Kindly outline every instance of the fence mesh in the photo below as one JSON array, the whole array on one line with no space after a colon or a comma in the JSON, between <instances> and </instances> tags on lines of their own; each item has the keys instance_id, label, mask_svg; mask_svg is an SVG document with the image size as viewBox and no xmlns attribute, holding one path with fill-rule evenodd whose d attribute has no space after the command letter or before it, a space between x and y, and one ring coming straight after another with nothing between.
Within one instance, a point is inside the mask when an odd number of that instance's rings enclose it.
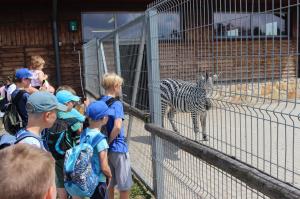
<instances>
[{"instance_id":1,"label":"fence mesh","mask_svg":"<svg viewBox=\"0 0 300 199\"><path fill-rule=\"evenodd\" d=\"M300 140L299 73L299 0L159 0L149 5L146 15L133 23L128 24L99 41L100 63L104 70L118 72L124 79L122 100L141 111L149 112L163 120L157 123L163 127L234 158L292 186L300 188L300 159L298 153ZM251 188L242 181L178 148L175 144L151 134L144 129L145 123L142 119L129 114L124 122L127 132L133 171L156 193L158 198L269 198L263 194ZM161 101L161 107L151 107L151 100L158 96L157 100ZM153 82L148 79L151 75L159 77L159 81ZM153 74L155 63L158 63L158 74Z\"/></svg>"},{"instance_id":2,"label":"fence mesh","mask_svg":"<svg viewBox=\"0 0 300 199\"><path fill-rule=\"evenodd\" d=\"M211 99L213 105L211 109L207 111L207 127L208 141L202 143L234 157L294 186L300 186L300 159L297 154L300 138L300 124L298 119L299 111L299 82L298 78L299 58L299 1L255 0L217 0L213 1L201 0L192 0L176 1L170 0L156 2L148 8L158 12L152 17L160 19L158 23L159 61L161 79L179 79L194 85L201 80L201 74L206 73L215 81L211 92L207 91L206 96ZM191 115L191 111L186 111L185 101L192 103L201 100L197 95L187 91L178 96L174 97L171 107L175 107L177 113L172 119L172 113L176 112L171 110L164 120L165 128L174 129L169 120L173 120L179 134L195 139L195 129Z\"/></svg>"}]
</instances>

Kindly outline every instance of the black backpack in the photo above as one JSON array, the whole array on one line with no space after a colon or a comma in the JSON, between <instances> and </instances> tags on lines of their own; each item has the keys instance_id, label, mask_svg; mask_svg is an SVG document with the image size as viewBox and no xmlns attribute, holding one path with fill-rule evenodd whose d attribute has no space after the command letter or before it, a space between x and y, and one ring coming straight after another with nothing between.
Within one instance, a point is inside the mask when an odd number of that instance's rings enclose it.
<instances>
[{"instance_id":1,"label":"black backpack","mask_svg":"<svg viewBox=\"0 0 300 199\"><path fill-rule=\"evenodd\" d=\"M57 119L52 127L46 130L43 135L43 139L47 142L48 149L52 154L52 155L56 160L63 159L67 150L73 147L78 144L79 144L80 136L81 135L77 135L77 132L74 132L71 127L76 123L79 121L75 118L71 118L67 119Z\"/></svg>"},{"instance_id":2,"label":"black backpack","mask_svg":"<svg viewBox=\"0 0 300 199\"><path fill-rule=\"evenodd\" d=\"M17 105L25 93L27 93L26 91L22 90L21 89L13 99L12 97L12 101L6 105L5 112L3 118L3 124L6 131L7 132L13 135L15 135L20 129L24 128L24 127L21 116L20 115L18 111Z\"/></svg>"}]
</instances>

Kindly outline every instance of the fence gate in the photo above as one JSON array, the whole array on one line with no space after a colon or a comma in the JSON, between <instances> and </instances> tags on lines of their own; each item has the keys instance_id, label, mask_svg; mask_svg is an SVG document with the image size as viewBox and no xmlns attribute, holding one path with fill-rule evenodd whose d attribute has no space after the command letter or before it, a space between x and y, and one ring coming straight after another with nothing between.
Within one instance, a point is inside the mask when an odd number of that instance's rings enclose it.
<instances>
[{"instance_id":1,"label":"fence gate","mask_svg":"<svg viewBox=\"0 0 300 199\"><path fill-rule=\"evenodd\" d=\"M116 72L124 78L123 99L128 116L124 122L127 133L133 171L154 192L157 198L300 198L300 157L299 153L300 139L300 131L299 56L299 0L160 0L150 4L144 15L125 25L100 40L94 40L83 46L91 55L85 54L86 58L93 55L93 60L86 61L86 89L99 96L99 77L105 72ZM97 67L89 72L88 66ZM88 76L95 79L87 80Z\"/></svg>"}]
</instances>

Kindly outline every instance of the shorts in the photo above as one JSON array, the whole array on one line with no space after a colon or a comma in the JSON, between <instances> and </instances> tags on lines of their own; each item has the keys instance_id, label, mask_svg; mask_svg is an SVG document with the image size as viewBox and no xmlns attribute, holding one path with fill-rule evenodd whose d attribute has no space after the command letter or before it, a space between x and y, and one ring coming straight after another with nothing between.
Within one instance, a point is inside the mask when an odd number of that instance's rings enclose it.
<instances>
[{"instance_id":1,"label":"shorts","mask_svg":"<svg viewBox=\"0 0 300 199\"><path fill-rule=\"evenodd\" d=\"M125 153L109 152L108 157L110 169L111 169L112 177L110 184L110 187L115 187L120 191L126 191L130 190L132 185L133 185L131 169L130 162L129 153Z\"/></svg>"},{"instance_id":2,"label":"shorts","mask_svg":"<svg viewBox=\"0 0 300 199\"><path fill-rule=\"evenodd\" d=\"M64 165L64 159L59 159L61 160L56 160L55 163L55 177L56 187L59 188L64 188L64 173L63 169Z\"/></svg>"}]
</instances>

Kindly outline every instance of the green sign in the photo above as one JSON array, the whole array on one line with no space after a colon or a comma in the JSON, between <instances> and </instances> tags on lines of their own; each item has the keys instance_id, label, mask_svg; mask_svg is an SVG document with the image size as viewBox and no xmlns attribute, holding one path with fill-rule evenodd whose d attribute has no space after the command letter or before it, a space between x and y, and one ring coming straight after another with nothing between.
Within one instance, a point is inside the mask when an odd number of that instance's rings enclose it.
<instances>
[{"instance_id":1,"label":"green sign","mask_svg":"<svg viewBox=\"0 0 300 199\"><path fill-rule=\"evenodd\" d=\"M76 20L71 20L73 21L69 21L69 31L72 32L76 32L78 29L78 24Z\"/></svg>"}]
</instances>

